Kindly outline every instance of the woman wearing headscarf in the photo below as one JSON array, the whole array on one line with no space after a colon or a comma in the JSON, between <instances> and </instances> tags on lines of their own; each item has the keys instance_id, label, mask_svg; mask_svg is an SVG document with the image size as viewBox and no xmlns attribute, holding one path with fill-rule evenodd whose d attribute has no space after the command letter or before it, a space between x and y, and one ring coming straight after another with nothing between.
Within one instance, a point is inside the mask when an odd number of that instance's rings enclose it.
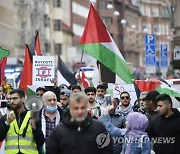
<instances>
[{"instance_id":1,"label":"woman wearing headscarf","mask_svg":"<svg viewBox=\"0 0 180 154\"><path fill-rule=\"evenodd\" d=\"M103 123L108 131L112 136L117 136L120 138L118 139L113 139L113 141L116 141L123 142L122 150L122 154L150 154L151 152L151 145L150 140L146 132L145 131L147 127L149 122L146 116L137 112L132 112L128 114L126 121L126 127L125 129L121 129L114 126L111 122L110 117L109 115L105 115L101 117L100 118L100 119Z\"/></svg>"}]
</instances>

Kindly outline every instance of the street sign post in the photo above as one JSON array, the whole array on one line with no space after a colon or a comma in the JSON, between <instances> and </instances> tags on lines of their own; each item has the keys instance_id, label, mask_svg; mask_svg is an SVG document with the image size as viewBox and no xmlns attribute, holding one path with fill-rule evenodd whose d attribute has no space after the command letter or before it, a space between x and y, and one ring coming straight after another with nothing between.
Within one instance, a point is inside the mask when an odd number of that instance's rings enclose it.
<instances>
[{"instance_id":1,"label":"street sign post","mask_svg":"<svg viewBox=\"0 0 180 154\"><path fill-rule=\"evenodd\" d=\"M155 73L156 71L156 46L155 48L156 40L155 35L151 34L147 34L147 36L146 34L144 39L145 43L145 59L146 69L146 73Z\"/></svg>"}]
</instances>

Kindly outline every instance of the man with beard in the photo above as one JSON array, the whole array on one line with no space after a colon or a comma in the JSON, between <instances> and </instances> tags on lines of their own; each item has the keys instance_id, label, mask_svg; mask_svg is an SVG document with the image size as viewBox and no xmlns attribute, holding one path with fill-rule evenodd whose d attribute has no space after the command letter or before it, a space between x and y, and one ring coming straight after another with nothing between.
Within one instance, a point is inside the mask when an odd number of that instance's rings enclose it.
<instances>
[{"instance_id":1,"label":"man with beard","mask_svg":"<svg viewBox=\"0 0 180 154\"><path fill-rule=\"evenodd\" d=\"M97 89L96 92L96 100L100 105L101 106L107 107L105 106L107 106L106 102L107 103L105 99L105 95L107 92L106 93L107 86L103 84L99 84L96 89Z\"/></svg>"},{"instance_id":2,"label":"man with beard","mask_svg":"<svg viewBox=\"0 0 180 154\"><path fill-rule=\"evenodd\" d=\"M128 92L124 91L120 94L120 100L121 104L118 105L115 112L116 114L123 115L126 117L129 113L129 112L133 112L133 109L130 103L131 100L130 95Z\"/></svg>"},{"instance_id":3,"label":"man with beard","mask_svg":"<svg viewBox=\"0 0 180 154\"><path fill-rule=\"evenodd\" d=\"M44 142L44 137L42 132L38 125L38 124L34 118L31 118L31 113L24 108L25 94L21 89L15 89L11 91L10 90L8 98L11 103L11 108L13 111L3 116L0 120L0 141L3 141L5 138L5 153L8 154L14 153L15 154L25 154L29 153L34 154L38 154L37 147L38 146L42 146Z\"/></svg>"},{"instance_id":4,"label":"man with beard","mask_svg":"<svg viewBox=\"0 0 180 154\"><path fill-rule=\"evenodd\" d=\"M41 129L44 135L45 140L45 144L44 145L42 149L42 147L38 147L40 152L41 149L44 153L45 151L45 145L47 142L47 141L55 126L59 124L61 119L62 119L62 111L57 105L57 98L54 92L50 91L48 91L44 93L42 99L43 97L44 107L38 112L37 116L40 126Z\"/></svg>"},{"instance_id":5,"label":"man with beard","mask_svg":"<svg viewBox=\"0 0 180 154\"><path fill-rule=\"evenodd\" d=\"M99 118L101 115L101 111L99 103L97 103L95 99L96 95L96 88L94 87L87 87L84 91L88 98L88 110L90 114L93 118Z\"/></svg>"},{"instance_id":6,"label":"man with beard","mask_svg":"<svg viewBox=\"0 0 180 154\"><path fill-rule=\"evenodd\" d=\"M112 152L111 140L110 137L102 123L95 119L92 119L90 115L88 115L88 109L87 111L88 104L88 100L86 95L81 93L75 93L70 96L69 109L69 110L66 114L62 122L57 126L56 126L48 140L46 148L46 153L49 154L73 154L71 153L78 154L111 154Z\"/></svg>"}]
</instances>

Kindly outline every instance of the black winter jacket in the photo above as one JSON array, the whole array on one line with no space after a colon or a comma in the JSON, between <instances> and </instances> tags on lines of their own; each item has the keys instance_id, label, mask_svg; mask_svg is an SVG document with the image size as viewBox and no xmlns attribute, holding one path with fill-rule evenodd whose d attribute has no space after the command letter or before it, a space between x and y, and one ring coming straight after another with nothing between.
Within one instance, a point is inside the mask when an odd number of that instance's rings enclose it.
<instances>
[{"instance_id":1,"label":"black winter jacket","mask_svg":"<svg viewBox=\"0 0 180 154\"><path fill-rule=\"evenodd\" d=\"M155 153L160 154L180 154L180 113L177 109L173 109L173 115L169 116L171 117L166 118L162 116L158 116L153 122L150 128L150 129L149 133L152 140L153 143L154 141L154 149Z\"/></svg>"},{"instance_id":2,"label":"black winter jacket","mask_svg":"<svg viewBox=\"0 0 180 154\"><path fill-rule=\"evenodd\" d=\"M46 148L46 154L111 154L112 152L112 144L110 139L109 142L103 149L103 147L101 143L99 143L99 148L96 140L98 135L101 133L107 133L106 129L105 128L102 123L97 120L93 119L88 115L83 123L82 123L80 127L76 122L72 122L70 121L71 117L69 112L66 112L65 116L63 120L60 124L55 127L47 143Z\"/></svg>"}]
</instances>

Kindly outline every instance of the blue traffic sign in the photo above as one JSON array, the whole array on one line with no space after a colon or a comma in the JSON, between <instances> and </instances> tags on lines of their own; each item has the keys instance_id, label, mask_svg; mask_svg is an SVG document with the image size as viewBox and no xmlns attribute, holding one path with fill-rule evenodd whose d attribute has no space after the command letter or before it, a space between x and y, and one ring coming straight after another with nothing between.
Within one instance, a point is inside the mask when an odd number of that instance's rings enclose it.
<instances>
[{"instance_id":1,"label":"blue traffic sign","mask_svg":"<svg viewBox=\"0 0 180 154\"><path fill-rule=\"evenodd\" d=\"M145 43L145 54L146 66L156 66L156 51L155 44L156 42L155 35L151 34L147 34L147 36L146 34L144 39Z\"/></svg>"},{"instance_id":2,"label":"blue traffic sign","mask_svg":"<svg viewBox=\"0 0 180 154\"><path fill-rule=\"evenodd\" d=\"M146 45L146 55L152 55L150 56L155 55L155 45Z\"/></svg>"},{"instance_id":3,"label":"blue traffic sign","mask_svg":"<svg viewBox=\"0 0 180 154\"><path fill-rule=\"evenodd\" d=\"M154 46L156 42L155 35L151 34L147 34L146 36L145 34L145 42L146 46L147 44L151 45L149 44L154 44Z\"/></svg>"},{"instance_id":4,"label":"blue traffic sign","mask_svg":"<svg viewBox=\"0 0 180 154\"><path fill-rule=\"evenodd\" d=\"M162 44L161 46L160 59L161 64L160 62L161 66L162 67L167 67L168 65L168 53L167 44Z\"/></svg>"},{"instance_id":5,"label":"blue traffic sign","mask_svg":"<svg viewBox=\"0 0 180 154\"><path fill-rule=\"evenodd\" d=\"M146 65L149 66L155 66L156 64L156 57L154 56L146 56Z\"/></svg>"}]
</instances>

